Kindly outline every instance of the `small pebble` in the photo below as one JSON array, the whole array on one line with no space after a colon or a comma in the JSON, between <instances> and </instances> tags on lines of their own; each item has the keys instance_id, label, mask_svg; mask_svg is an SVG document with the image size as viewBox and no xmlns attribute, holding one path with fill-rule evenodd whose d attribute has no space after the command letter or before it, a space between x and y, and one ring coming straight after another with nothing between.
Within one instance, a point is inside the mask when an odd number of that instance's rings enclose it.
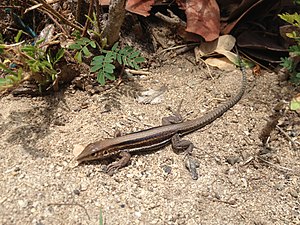
<instances>
[{"instance_id":1,"label":"small pebble","mask_svg":"<svg viewBox=\"0 0 300 225\"><path fill-rule=\"evenodd\" d=\"M28 205L28 201L24 200L18 200L18 204L20 208L26 208Z\"/></svg>"},{"instance_id":2,"label":"small pebble","mask_svg":"<svg viewBox=\"0 0 300 225\"><path fill-rule=\"evenodd\" d=\"M275 189L280 191L284 189L284 184L282 183L277 184L275 185Z\"/></svg>"},{"instance_id":3,"label":"small pebble","mask_svg":"<svg viewBox=\"0 0 300 225\"><path fill-rule=\"evenodd\" d=\"M76 195L79 195L80 194L80 190L76 189L74 191L73 189L73 193Z\"/></svg>"},{"instance_id":4,"label":"small pebble","mask_svg":"<svg viewBox=\"0 0 300 225\"><path fill-rule=\"evenodd\" d=\"M136 217L140 218L142 216L141 212L137 211L134 213Z\"/></svg>"},{"instance_id":5,"label":"small pebble","mask_svg":"<svg viewBox=\"0 0 300 225\"><path fill-rule=\"evenodd\" d=\"M231 165L233 165L239 161L239 156L229 156L231 157L227 157L226 161Z\"/></svg>"},{"instance_id":6,"label":"small pebble","mask_svg":"<svg viewBox=\"0 0 300 225\"><path fill-rule=\"evenodd\" d=\"M295 189L291 189L289 192L292 197L297 198L298 198L298 194L296 190Z\"/></svg>"},{"instance_id":7,"label":"small pebble","mask_svg":"<svg viewBox=\"0 0 300 225\"><path fill-rule=\"evenodd\" d=\"M163 169L165 173L170 174L172 170L173 169L169 166L165 165L161 167L163 168L161 169Z\"/></svg>"}]
</instances>

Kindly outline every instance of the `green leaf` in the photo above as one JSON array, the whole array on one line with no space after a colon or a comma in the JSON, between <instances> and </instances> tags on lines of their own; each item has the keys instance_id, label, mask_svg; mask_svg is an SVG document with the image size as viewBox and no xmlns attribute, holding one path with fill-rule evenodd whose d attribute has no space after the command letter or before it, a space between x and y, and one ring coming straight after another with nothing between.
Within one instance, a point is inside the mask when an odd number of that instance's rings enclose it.
<instances>
[{"instance_id":1,"label":"green leaf","mask_svg":"<svg viewBox=\"0 0 300 225\"><path fill-rule=\"evenodd\" d=\"M6 67L3 63L0 63L0 68L6 72L7 73L17 76L17 73L16 73L10 69Z\"/></svg>"},{"instance_id":2,"label":"green leaf","mask_svg":"<svg viewBox=\"0 0 300 225\"><path fill-rule=\"evenodd\" d=\"M105 77L110 80L113 81L115 80L115 76L113 74L109 73L105 73Z\"/></svg>"},{"instance_id":3,"label":"green leaf","mask_svg":"<svg viewBox=\"0 0 300 225\"><path fill-rule=\"evenodd\" d=\"M120 43L116 42L111 49L111 51L112 51L116 52L117 50L118 44Z\"/></svg>"},{"instance_id":4,"label":"green leaf","mask_svg":"<svg viewBox=\"0 0 300 225\"><path fill-rule=\"evenodd\" d=\"M117 54L117 58L116 56L118 63L122 65L123 63L122 58L120 54Z\"/></svg>"},{"instance_id":5,"label":"green leaf","mask_svg":"<svg viewBox=\"0 0 300 225\"><path fill-rule=\"evenodd\" d=\"M17 74L18 79L21 80L22 79L22 75L23 71L22 68L19 68Z\"/></svg>"},{"instance_id":6,"label":"green leaf","mask_svg":"<svg viewBox=\"0 0 300 225\"><path fill-rule=\"evenodd\" d=\"M81 46L84 46L85 44L83 40L82 39L81 37L80 39L76 40L76 42L75 43Z\"/></svg>"},{"instance_id":7,"label":"green leaf","mask_svg":"<svg viewBox=\"0 0 300 225\"><path fill-rule=\"evenodd\" d=\"M81 51L77 52L76 53L74 57L76 61L77 60L78 63L82 63L82 56Z\"/></svg>"},{"instance_id":8,"label":"green leaf","mask_svg":"<svg viewBox=\"0 0 300 225\"><path fill-rule=\"evenodd\" d=\"M91 40L85 37L84 37L80 40L82 40L82 43L87 44L91 42Z\"/></svg>"},{"instance_id":9,"label":"green leaf","mask_svg":"<svg viewBox=\"0 0 300 225\"><path fill-rule=\"evenodd\" d=\"M93 57L91 64L91 65L95 65L100 64L102 65L104 60L104 56L102 55L98 56Z\"/></svg>"},{"instance_id":10,"label":"green leaf","mask_svg":"<svg viewBox=\"0 0 300 225\"><path fill-rule=\"evenodd\" d=\"M104 71L99 71L97 76L97 80L101 85L105 85L105 82Z\"/></svg>"},{"instance_id":11,"label":"green leaf","mask_svg":"<svg viewBox=\"0 0 300 225\"><path fill-rule=\"evenodd\" d=\"M140 53L139 51L135 51L128 57L131 59L132 59L138 56Z\"/></svg>"},{"instance_id":12,"label":"green leaf","mask_svg":"<svg viewBox=\"0 0 300 225\"><path fill-rule=\"evenodd\" d=\"M80 50L81 49L81 45L77 43L76 43L69 45L69 47L68 48L72 50Z\"/></svg>"},{"instance_id":13,"label":"green leaf","mask_svg":"<svg viewBox=\"0 0 300 225\"><path fill-rule=\"evenodd\" d=\"M101 64L97 64L93 66L90 68L91 73L92 72L95 72L101 69L102 71L103 65Z\"/></svg>"},{"instance_id":14,"label":"green leaf","mask_svg":"<svg viewBox=\"0 0 300 225\"><path fill-rule=\"evenodd\" d=\"M64 50L62 47L61 50L60 48L56 54L55 59L53 63L53 65L57 63L64 55Z\"/></svg>"},{"instance_id":15,"label":"green leaf","mask_svg":"<svg viewBox=\"0 0 300 225\"><path fill-rule=\"evenodd\" d=\"M36 51L36 47L34 46L26 45L20 49L22 50L20 51L28 52L32 52Z\"/></svg>"},{"instance_id":16,"label":"green leaf","mask_svg":"<svg viewBox=\"0 0 300 225\"><path fill-rule=\"evenodd\" d=\"M113 72L115 68L116 67L112 64L105 64L104 69L103 67L104 72L109 73L113 73Z\"/></svg>"},{"instance_id":17,"label":"green leaf","mask_svg":"<svg viewBox=\"0 0 300 225\"><path fill-rule=\"evenodd\" d=\"M121 55L125 55L124 54L126 51L124 48L122 49L120 49L118 53Z\"/></svg>"},{"instance_id":18,"label":"green leaf","mask_svg":"<svg viewBox=\"0 0 300 225\"><path fill-rule=\"evenodd\" d=\"M91 53L85 45L82 49L83 52L86 57L88 57L92 54Z\"/></svg>"},{"instance_id":19,"label":"green leaf","mask_svg":"<svg viewBox=\"0 0 300 225\"><path fill-rule=\"evenodd\" d=\"M99 225L103 225L104 224L103 217L102 209L100 207L99 218Z\"/></svg>"},{"instance_id":20,"label":"green leaf","mask_svg":"<svg viewBox=\"0 0 300 225\"><path fill-rule=\"evenodd\" d=\"M299 101L296 99L294 97L290 103L290 109L295 111L300 109L300 101Z\"/></svg>"},{"instance_id":21,"label":"green leaf","mask_svg":"<svg viewBox=\"0 0 300 225\"><path fill-rule=\"evenodd\" d=\"M4 51L5 47L4 46L0 44L0 53L1 55Z\"/></svg>"},{"instance_id":22,"label":"green leaf","mask_svg":"<svg viewBox=\"0 0 300 225\"><path fill-rule=\"evenodd\" d=\"M300 25L300 13L299 15L296 11L294 14L284 13L279 15L280 18L289 23L295 26L299 27Z\"/></svg>"},{"instance_id":23,"label":"green leaf","mask_svg":"<svg viewBox=\"0 0 300 225\"><path fill-rule=\"evenodd\" d=\"M138 57L133 60L137 63L140 63L145 62L145 58L143 57Z\"/></svg>"},{"instance_id":24,"label":"green leaf","mask_svg":"<svg viewBox=\"0 0 300 225\"><path fill-rule=\"evenodd\" d=\"M116 60L117 53L115 52L110 52L113 54L111 56L112 60Z\"/></svg>"},{"instance_id":25,"label":"green leaf","mask_svg":"<svg viewBox=\"0 0 300 225\"><path fill-rule=\"evenodd\" d=\"M7 84L7 80L4 78L0 78L0 86L5 85Z\"/></svg>"},{"instance_id":26,"label":"green leaf","mask_svg":"<svg viewBox=\"0 0 300 225\"><path fill-rule=\"evenodd\" d=\"M127 66L128 65L126 56L122 56L123 65Z\"/></svg>"},{"instance_id":27,"label":"green leaf","mask_svg":"<svg viewBox=\"0 0 300 225\"><path fill-rule=\"evenodd\" d=\"M16 43L20 41L21 36L23 33L22 29L21 31L20 29L17 34L14 38L14 40Z\"/></svg>"},{"instance_id":28,"label":"green leaf","mask_svg":"<svg viewBox=\"0 0 300 225\"><path fill-rule=\"evenodd\" d=\"M129 58L128 60L128 64L132 69L133 67L133 65L131 60Z\"/></svg>"},{"instance_id":29,"label":"green leaf","mask_svg":"<svg viewBox=\"0 0 300 225\"><path fill-rule=\"evenodd\" d=\"M109 51L105 56L105 57L104 61L108 63L112 63L113 61L113 53Z\"/></svg>"},{"instance_id":30,"label":"green leaf","mask_svg":"<svg viewBox=\"0 0 300 225\"><path fill-rule=\"evenodd\" d=\"M13 82L11 83L13 83L18 81L18 77L17 76L9 75L4 78L9 79Z\"/></svg>"},{"instance_id":31,"label":"green leaf","mask_svg":"<svg viewBox=\"0 0 300 225\"><path fill-rule=\"evenodd\" d=\"M42 39L37 40L35 44L35 47L39 46L41 43L45 41L45 38L40 38Z\"/></svg>"},{"instance_id":32,"label":"green leaf","mask_svg":"<svg viewBox=\"0 0 300 225\"><path fill-rule=\"evenodd\" d=\"M281 61L280 65L284 67L289 71L292 72L294 68L294 64L292 60L290 58L286 57L282 58L281 57Z\"/></svg>"},{"instance_id":33,"label":"green leaf","mask_svg":"<svg viewBox=\"0 0 300 225\"><path fill-rule=\"evenodd\" d=\"M290 46L289 49L289 51L294 53L296 55L300 56L300 45L293 45L295 46Z\"/></svg>"},{"instance_id":34,"label":"green leaf","mask_svg":"<svg viewBox=\"0 0 300 225\"><path fill-rule=\"evenodd\" d=\"M89 44L92 48L96 48L96 43L93 41L92 40Z\"/></svg>"},{"instance_id":35,"label":"green leaf","mask_svg":"<svg viewBox=\"0 0 300 225\"><path fill-rule=\"evenodd\" d=\"M140 69L140 68L136 62L134 61L131 63L133 64L133 68L136 70Z\"/></svg>"}]
</instances>

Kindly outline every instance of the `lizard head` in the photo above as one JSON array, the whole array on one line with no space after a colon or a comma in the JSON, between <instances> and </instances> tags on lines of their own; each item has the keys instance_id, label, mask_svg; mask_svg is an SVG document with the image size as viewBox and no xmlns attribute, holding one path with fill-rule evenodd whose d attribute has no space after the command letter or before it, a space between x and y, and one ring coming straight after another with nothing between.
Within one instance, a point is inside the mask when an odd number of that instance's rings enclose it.
<instances>
[{"instance_id":1,"label":"lizard head","mask_svg":"<svg viewBox=\"0 0 300 225\"><path fill-rule=\"evenodd\" d=\"M94 160L107 158L109 155L109 154L105 147L105 143L102 144L101 141L99 142L91 143L87 145L79 155L75 158L78 162L79 164L85 161L90 161Z\"/></svg>"}]
</instances>

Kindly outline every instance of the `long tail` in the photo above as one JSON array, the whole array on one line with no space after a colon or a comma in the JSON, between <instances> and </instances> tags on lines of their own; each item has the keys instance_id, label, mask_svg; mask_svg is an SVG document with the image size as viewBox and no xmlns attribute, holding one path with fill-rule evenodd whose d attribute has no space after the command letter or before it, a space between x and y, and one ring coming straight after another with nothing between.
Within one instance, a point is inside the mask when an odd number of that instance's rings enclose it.
<instances>
[{"instance_id":1,"label":"long tail","mask_svg":"<svg viewBox=\"0 0 300 225\"><path fill-rule=\"evenodd\" d=\"M238 102L242 97L245 91L247 84L246 72L240 58L237 48L236 48L239 66L242 73L242 82L241 87L236 95L223 104L212 110L207 112L201 117L193 121L191 121L193 123L194 129L190 129L182 134L186 134L205 126L211 123L215 120L221 116ZM187 123L190 122L190 121L187 121Z\"/></svg>"}]
</instances>

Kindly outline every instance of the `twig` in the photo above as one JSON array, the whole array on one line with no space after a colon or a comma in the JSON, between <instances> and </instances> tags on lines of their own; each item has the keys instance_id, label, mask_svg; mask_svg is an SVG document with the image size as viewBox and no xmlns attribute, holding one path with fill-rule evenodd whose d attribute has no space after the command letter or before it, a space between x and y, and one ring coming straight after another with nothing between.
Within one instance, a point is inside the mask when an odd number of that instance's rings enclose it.
<instances>
[{"instance_id":1,"label":"twig","mask_svg":"<svg viewBox=\"0 0 300 225\"><path fill-rule=\"evenodd\" d=\"M101 24L100 22L101 18L100 20L101 14L100 5L98 1L95 1L95 5L96 17L97 26L96 28L96 32L99 33L101 32Z\"/></svg>"},{"instance_id":2,"label":"twig","mask_svg":"<svg viewBox=\"0 0 300 225\"><path fill-rule=\"evenodd\" d=\"M170 17L163 14L159 12L155 13L155 16L168 23L174 25L180 25L185 27L186 25L186 23L182 20L170 10L166 10L169 12L170 16Z\"/></svg>"},{"instance_id":3,"label":"twig","mask_svg":"<svg viewBox=\"0 0 300 225\"><path fill-rule=\"evenodd\" d=\"M86 19L85 25L83 29L82 34L83 37L86 36L88 27L90 23L90 18L92 18L93 8L94 4L94 0L90 0L89 10L88 11L88 15Z\"/></svg>"},{"instance_id":4,"label":"twig","mask_svg":"<svg viewBox=\"0 0 300 225\"><path fill-rule=\"evenodd\" d=\"M78 203L48 203L48 206L54 205L55 207L55 205L58 206L68 205L66 206L73 205L78 206L84 209L85 212L89 220L90 220L90 217L86 208L82 205Z\"/></svg>"},{"instance_id":5,"label":"twig","mask_svg":"<svg viewBox=\"0 0 300 225\"><path fill-rule=\"evenodd\" d=\"M14 6L8 5L10 6L0 6L0 8L18 8L18 9L22 7L23 6Z\"/></svg>"},{"instance_id":6,"label":"twig","mask_svg":"<svg viewBox=\"0 0 300 225\"><path fill-rule=\"evenodd\" d=\"M277 125L276 126L276 127L279 131L283 133L283 135L291 142L293 149L293 150L297 150L297 145L295 141L291 139L291 137L281 128Z\"/></svg>"},{"instance_id":7,"label":"twig","mask_svg":"<svg viewBox=\"0 0 300 225\"><path fill-rule=\"evenodd\" d=\"M213 78L212 73L210 69L208 64L200 57L199 59L206 65L208 72L208 73L212 80L214 80L214 76Z\"/></svg>"},{"instance_id":8,"label":"twig","mask_svg":"<svg viewBox=\"0 0 300 225\"><path fill-rule=\"evenodd\" d=\"M126 69L125 70L126 72L136 75L150 75L151 73L152 72L140 70Z\"/></svg>"},{"instance_id":9,"label":"twig","mask_svg":"<svg viewBox=\"0 0 300 225\"><path fill-rule=\"evenodd\" d=\"M51 14L52 13L47 12L49 11L44 11L49 17L61 30L65 35L66 36L68 36L68 33L66 31L61 25Z\"/></svg>"},{"instance_id":10,"label":"twig","mask_svg":"<svg viewBox=\"0 0 300 225\"><path fill-rule=\"evenodd\" d=\"M36 4L37 2L42 4L43 5L42 7L52 15L55 17L60 19L61 21L75 29L81 31L82 33L83 29L75 24L72 23L63 16L53 9L46 1L42 0L31 0L32 2Z\"/></svg>"},{"instance_id":11,"label":"twig","mask_svg":"<svg viewBox=\"0 0 300 225\"><path fill-rule=\"evenodd\" d=\"M157 54L161 54L167 51L172 50L183 48L193 46L199 45L199 43L193 43L189 44L179 45L172 47L171 47L164 49L157 53Z\"/></svg>"},{"instance_id":12,"label":"twig","mask_svg":"<svg viewBox=\"0 0 300 225\"><path fill-rule=\"evenodd\" d=\"M259 156L257 156L258 159L274 167L278 167L276 168L286 170L294 172L294 170L289 168L278 165L277 165L266 160Z\"/></svg>"}]
</instances>

